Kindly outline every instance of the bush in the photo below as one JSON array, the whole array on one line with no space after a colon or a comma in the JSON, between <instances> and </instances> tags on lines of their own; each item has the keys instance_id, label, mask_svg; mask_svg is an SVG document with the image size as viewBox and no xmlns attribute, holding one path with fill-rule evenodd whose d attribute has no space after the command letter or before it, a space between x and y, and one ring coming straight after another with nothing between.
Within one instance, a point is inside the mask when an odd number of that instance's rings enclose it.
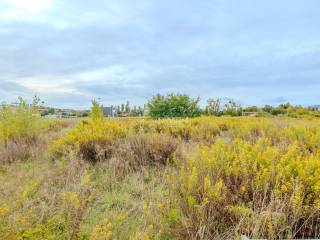
<instances>
[{"instance_id":1,"label":"bush","mask_svg":"<svg viewBox=\"0 0 320 240\"><path fill-rule=\"evenodd\" d=\"M32 148L35 144L38 138L38 134L42 126L39 121L37 114L37 106L39 99L35 96L33 103L29 106L26 101L19 97L19 104L16 106L14 106L3 104L0 109L0 139L3 145L2 150L0 145L0 150L1 160L5 162L10 162L14 161L18 159L26 159L32 155L33 150Z\"/></svg>"},{"instance_id":2,"label":"bush","mask_svg":"<svg viewBox=\"0 0 320 240\"><path fill-rule=\"evenodd\" d=\"M147 134L144 133L136 135L131 135L125 138L123 142L119 144L116 151L114 152L113 165L118 169L128 172L132 170L136 170L144 166L157 166L164 165L171 162L174 154L178 146L178 141L169 135L165 134Z\"/></svg>"},{"instance_id":3,"label":"bush","mask_svg":"<svg viewBox=\"0 0 320 240\"><path fill-rule=\"evenodd\" d=\"M161 231L171 233L171 236L192 239L228 238L243 234L253 238L281 239L286 238L318 238L320 234L318 227L320 217L319 180L320 164L318 160L320 156L319 150L313 153L304 152L309 147L297 144L294 140L283 149L273 145L269 138L260 138L255 144L236 138L229 144L222 140L218 140L211 146L200 146L193 155L185 159L176 159L178 169L169 174L167 184L170 188L170 198L161 204L167 206L166 210L161 209L159 222L166 222L160 228L168 226ZM173 223L170 219L173 211L179 213L179 217Z\"/></svg>"},{"instance_id":4,"label":"bush","mask_svg":"<svg viewBox=\"0 0 320 240\"><path fill-rule=\"evenodd\" d=\"M189 117L193 117L200 116L201 112L202 112L198 104L199 104L200 98L194 99L190 98L188 95L180 94L170 94L166 96L161 96L163 95L158 94L151 99L147 104L148 110L148 115L152 118L156 119L163 118L171 118L182 117L180 118Z\"/></svg>"},{"instance_id":5,"label":"bush","mask_svg":"<svg viewBox=\"0 0 320 240\"><path fill-rule=\"evenodd\" d=\"M126 136L126 128L119 122L113 121L105 121L101 120L97 121L82 121L77 124L75 128L71 130L63 137L54 142L51 146L51 150L54 154L54 157L57 158L67 155L71 151L75 151L80 157L84 159L92 162L96 162L102 159L105 159L106 154L115 143L117 139L122 138ZM106 150L105 154L101 154L100 148Z\"/></svg>"}]
</instances>

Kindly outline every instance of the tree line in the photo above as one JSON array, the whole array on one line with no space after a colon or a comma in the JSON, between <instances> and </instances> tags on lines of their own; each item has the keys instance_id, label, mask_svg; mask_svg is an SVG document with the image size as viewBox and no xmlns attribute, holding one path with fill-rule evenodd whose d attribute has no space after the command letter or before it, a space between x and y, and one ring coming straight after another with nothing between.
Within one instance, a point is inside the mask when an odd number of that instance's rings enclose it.
<instances>
[{"instance_id":1,"label":"tree line","mask_svg":"<svg viewBox=\"0 0 320 240\"><path fill-rule=\"evenodd\" d=\"M208 99L205 107L201 108L199 103L201 98L192 98L185 94L172 94L164 95L157 94L150 99L147 104L147 110L146 115L154 119L163 118L173 118L194 117L202 115L215 116L240 116L245 114L243 113L251 113L255 116L271 116L286 115L290 117L297 117L305 115L311 115L316 117L320 117L319 107L314 106L304 107L300 105L293 105L289 103L281 104L277 106L266 105L262 107L254 106L242 107L241 104L232 99L212 98Z\"/></svg>"},{"instance_id":2,"label":"tree line","mask_svg":"<svg viewBox=\"0 0 320 240\"><path fill-rule=\"evenodd\" d=\"M233 99L219 98L209 98L206 102L205 107L201 108L200 105L200 97L193 98L186 94L174 93L164 95L158 94L153 96L143 107L139 106L135 106L131 107L129 101L119 105L113 106L114 116L121 117L135 117L146 116L154 119L167 118L178 118L195 117L203 115L212 116L240 116L244 115L261 116L276 116L283 115L291 117L311 116L316 117L320 117L320 106L309 106L305 107L300 105L293 105L289 103L281 104L277 106L268 105L257 107L259 106L249 106L245 107ZM90 110L74 112L76 117L88 117L90 114ZM47 110L40 112L41 116L44 116L55 113L55 109L51 108ZM93 100L94 105L99 107L102 112L102 106L98 101ZM10 105L2 104L2 108L3 108ZM34 98L40 101L37 97Z\"/></svg>"}]
</instances>

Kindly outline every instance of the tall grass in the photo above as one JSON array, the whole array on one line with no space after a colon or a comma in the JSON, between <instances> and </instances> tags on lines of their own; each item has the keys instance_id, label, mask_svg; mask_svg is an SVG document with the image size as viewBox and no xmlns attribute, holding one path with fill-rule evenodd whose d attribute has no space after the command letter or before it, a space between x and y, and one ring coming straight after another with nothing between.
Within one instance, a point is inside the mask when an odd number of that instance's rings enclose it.
<instances>
[{"instance_id":1,"label":"tall grass","mask_svg":"<svg viewBox=\"0 0 320 240\"><path fill-rule=\"evenodd\" d=\"M277 239L288 238L319 238L320 183L320 132L319 121L315 119L202 117L198 118L173 120L168 119L158 120L138 119L104 120L99 116L91 120L79 121L74 128L66 128L61 133L49 134L50 153L45 146L32 161L16 162L0 166L0 195L0 238L7 239L186 239L234 239L243 234L253 238ZM58 131L64 124L51 122L49 128ZM38 135L47 135L46 131L38 131Z\"/></svg>"}]
</instances>

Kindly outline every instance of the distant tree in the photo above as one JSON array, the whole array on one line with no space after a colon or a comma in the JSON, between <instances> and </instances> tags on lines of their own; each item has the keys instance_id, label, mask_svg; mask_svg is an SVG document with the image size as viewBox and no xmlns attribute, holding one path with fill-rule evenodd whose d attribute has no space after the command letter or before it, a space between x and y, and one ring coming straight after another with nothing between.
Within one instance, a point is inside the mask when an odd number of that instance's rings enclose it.
<instances>
[{"instance_id":1,"label":"distant tree","mask_svg":"<svg viewBox=\"0 0 320 240\"><path fill-rule=\"evenodd\" d=\"M124 112L125 110L125 105L123 104L121 104L121 112Z\"/></svg>"},{"instance_id":2,"label":"distant tree","mask_svg":"<svg viewBox=\"0 0 320 240\"><path fill-rule=\"evenodd\" d=\"M308 114L308 109L303 108L302 106L299 106L295 108L294 111L296 114L300 115L304 115Z\"/></svg>"},{"instance_id":3,"label":"distant tree","mask_svg":"<svg viewBox=\"0 0 320 240\"><path fill-rule=\"evenodd\" d=\"M153 97L147 104L148 114L151 118L156 118L154 119L163 118L186 117L193 117L198 116L202 113L199 105L200 98L192 99L188 95L182 94L169 94L165 96L158 94Z\"/></svg>"},{"instance_id":4,"label":"distant tree","mask_svg":"<svg viewBox=\"0 0 320 240\"><path fill-rule=\"evenodd\" d=\"M43 117L49 115L49 112L46 110L45 110L40 113L41 117Z\"/></svg>"},{"instance_id":5,"label":"distant tree","mask_svg":"<svg viewBox=\"0 0 320 240\"><path fill-rule=\"evenodd\" d=\"M288 102L289 103L281 104L280 103L279 108L287 110L289 108L293 106Z\"/></svg>"},{"instance_id":6,"label":"distant tree","mask_svg":"<svg viewBox=\"0 0 320 240\"><path fill-rule=\"evenodd\" d=\"M51 115L55 113L55 109L53 108L49 108L48 113L48 114L52 114Z\"/></svg>"},{"instance_id":7,"label":"distant tree","mask_svg":"<svg viewBox=\"0 0 320 240\"><path fill-rule=\"evenodd\" d=\"M118 116L121 112L120 106L117 106L116 109L116 113Z\"/></svg>"},{"instance_id":8,"label":"distant tree","mask_svg":"<svg viewBox=\"0 0 320 240\"><path fill-rule=\"evenodd\" d=\"M139 115L137 111L137 107L135 105L132 110L131 108L130 111L129 115L134 117L139 116Z\"/></svg>"},{"instance_id":9,"label":"distant tree","mask_svg":"<svg viewBox=\"0 0 320 240\"><path fill-rule=\"evenodd\" d=\"M244 111L249 112L258 112L259 110L260 109L256 106L248 106L250 107L246 107L244 110Z\"/></svg>"},{"instance_id":10,"label":"distant tree","mask_svg":"<svg viewBox=\"0 0 320 240\"><path fill-rule=\"evenodd\" d=\"M139 106L137 110L138 116L143 116L144 114L144 108L143 108Z\"/></svg>"},{"instance_id":11,"label":"distant tree","mask_svg":"<svg viewBox=\"0 0 320 240\"><path fill-rule=\"evenodd\" d=\"M285 112L285 110L278 107L274 108L273 107L271 114L274 115L284 114Z\"/></svg>"},{"instance_id":12,"label":"distant tree","mask_svg":"<svg viewBox=\"0 0 320 240\"><path fill-rule=\"evenodd\" d=\"M88 117L90 115L90 111L86 110L85 111L81 111L77 113L77 116L80 117Z\"/></svg>"},{"instance_id":13,"label":"distant tree","mask_svg":"<svg viewBox=\"0 0 320 240\"><path fill-rule=\"evenodd\" d=\"M294 107L289 103L285 103L287 104L281 104L275 108L274 107L271 113L273 115L280 115L289 114L287 113L291 112L292 107Z\"/></svg>"},{"instance_id":14,"label":"distant tree","mask_svg":"<svg viewBox=\"0 0 320 240\"><path fill-rule=\"evenodd\" d=\"M242 112L242 109L240 104L235 101L231 99L229 99L224 105L224 109L223 113L224 115L237 116L241 116Z\"/></svg>"},{"instance_id":15,"label":"distant tree","mask_svg":"<svg viewBox=\"0 0 320 240\"><path fill-rule=\"evenodd\" d=\"M205 110L205 111L207 115L212 115L219 116L221 112L221 100L219 98L215 99L211 99L211 98L207 100L207 104Z\"/></svg>"},{"instance_id":16,"label":"distant tree","mask_svg":"<svg viewBox=\"0 0 320 240\"><path fill-rule=\"evenodd\" d=\"M318 108L315 106L308 106L307 109L309 111L318 111Z\"/></svg>"},{"instance_id":17,"label":"distant tree","mask_svg":"<svg viewBox=\"0 0 320 240\"><path fill-rule=\"evenodd\" d=\"M270 105L265 105L262 109L263 111L268 113L272 113L273 109L274 108Z\"/></svg>"},{"instance_id":18,"label":"distant tree","mask_svg":"<svg viewBox=\"0 0 320 240\"><path fill-rule=\"evenodd\" d=\"M103 117L102 107L100 105L98 101L94 99L93 101L92 99L92 105L91 109L90 116L94 121L101 120Z\"/></svg>"},{"instance_id":19,"label":"distant tree","mask_svg":"<svg viewBox=\"0 0 320 240\"><path fill-rule=\"evenodd\" d=\"M125 107L125 111L126 113L130 113L130 105L129 101L127 101Z\"/></svg>"}]
</instances>

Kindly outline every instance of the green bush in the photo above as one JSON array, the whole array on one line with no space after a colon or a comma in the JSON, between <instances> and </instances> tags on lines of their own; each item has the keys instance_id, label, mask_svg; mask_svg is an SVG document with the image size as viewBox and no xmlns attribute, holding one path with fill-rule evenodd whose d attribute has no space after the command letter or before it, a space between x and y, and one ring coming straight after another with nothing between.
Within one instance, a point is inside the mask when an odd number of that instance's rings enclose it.
<instances>
[{"instance_id":1,"label":"green bush","mask_svg":"<svg viewBox=\"0 0 320 240\"><path fill-rule=\"evenodd\" d=\"M158 94L151 99L147 104L148 110L148 115L152 118L157 119L162 118L189 117L193 117L200 116L201 112L199 105L200 98L194 99L190 98L188 95L182 94L170 94L166 96L161 96L163 95Z\"/></svg>"},{"instance_id":2,"label":"green bush","mask_svg":"<svg viewBox=\"0 0 320 240\"><path fill-rule=\"evenodd\" d=\"M19 102L17 105L13 105L3 104L0 109L0 143L2 143L2 147L0 144L0 150L1 160L5 162L11 162L17 159L25 159L31 156L33 151L30 147L34 145L38 137L38 133L42 126L39 121L39 118L37 112L37 105L39 101L39 98L35 97L32 104L28 105L26 101L19 97Z\"/></svg>"},{"instance_id":3,"label":"green bush","mask_svg":"<svg viewBox=\"0 0 320 240\"><path fill-rule=\"evenodd\" d=\"M38 124L37 125L36 107L39 101L38 97L35 97L32 104L28 105L26 101L21 97L19 97L19 103L17 106L13 106L5 104L2 105L0 109L0 137L6 148L10 140L14 138L25 138L29 137L34 134L37 128Z\"/></svg>"}]
</instances>

